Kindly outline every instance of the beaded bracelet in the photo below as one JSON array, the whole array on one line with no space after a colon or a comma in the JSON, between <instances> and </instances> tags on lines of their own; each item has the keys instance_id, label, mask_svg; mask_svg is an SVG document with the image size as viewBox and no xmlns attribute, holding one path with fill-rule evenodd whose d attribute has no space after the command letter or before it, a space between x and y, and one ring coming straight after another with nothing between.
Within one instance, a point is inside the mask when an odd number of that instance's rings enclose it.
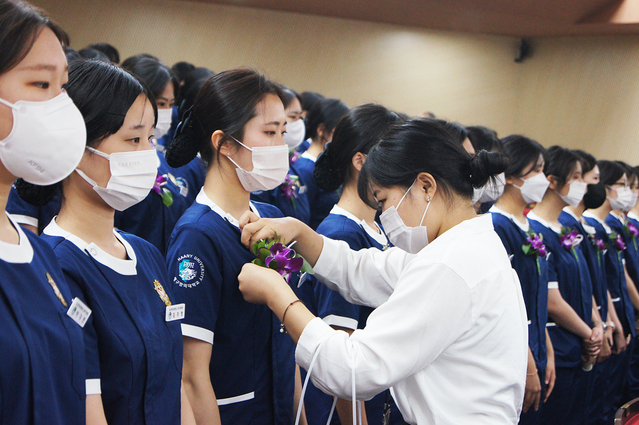
<instances>
[{"instance_id":1,"label":"beaded bracelet","mask_svg":"<svg viewBox=\"0 0 639 425\"><path fill-rule=\"evenodd\" d=\"M286 330L284 325L285 317L289 308L294 304L299 302L303 304L303 302L299 299L296 300L292 302L286 307L282 317L280 331L280 333L288 333Z\"/></svg>"}]
</instances>

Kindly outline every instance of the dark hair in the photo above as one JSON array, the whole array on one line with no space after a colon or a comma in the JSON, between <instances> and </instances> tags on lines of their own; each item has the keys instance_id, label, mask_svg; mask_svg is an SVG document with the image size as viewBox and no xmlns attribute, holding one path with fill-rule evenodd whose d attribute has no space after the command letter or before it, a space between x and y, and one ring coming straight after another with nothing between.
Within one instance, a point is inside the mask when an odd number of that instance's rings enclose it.
<instances>
[{"instance_id":1,"label":"dark hair","mask_svg":"<svg viewBox=\"0 0 639 425\"><path fill-rule=\"evenodd\" d=\"M302 109L304 111L309 111L315 104L319 100L324 98L324 96L318 93L314 92L305 91L300 94Z\"/></svg>"},{"instance_id":2,"label":"dark hair","mask_svg":"<svg viewBox=\"0 0 639 425\"><path fill-rule=\"evenodd\" d=\"M137 76L141 80L149 87L155 98L159 97L165 89L168 83L172 83L173 87L174 97L177 97L180 85L173 73L168 66L155 59L139 55L128 59L122 64L122 68Z\"/></svg>"},{"instance_id":3,"label":"dark hair","mask_svg":"<svg viewBox=\"0 0 639 425\"><path fill-rule=\"evenodd\" d=\"M215 74L212 70L202 67L196 68L185 77L179 93L178 108L178 118L181 120L185 111L192 107L198 92L207 80Z\"/></svg>"},{"instance_id":4,"label":"dark hair","mask_svg":"<svg viewBox=\"0 0 639 425\"><path fill-rule=\"evenodd\" d=\"M15 67L26 57L42 30L46 27L52 30L61 43L69 41L64 31L48 17L44 11L21 0L0 0L0 76Z\"/></svg>"},{"instance_id":5,"label":"dark hair","mask_svg":"<svg viewBox=\"0 0 639 425\"><path fill-rule=\"evenodd\" d=\"M293 99L297 98L301 106L302 100L300 96L297 92L290 88L286 86L282 85L281 87L285 97L284 109L288 108L293 100Z\"/></svg>"},{"instance_id":6,"label":"dark hair","mask_svg":"<svg viewBox=\"0 0 639 425\"><path fill-rule=\"evenodd\" d=\"M523 172L531 163L536 164L540 155L544 155L545 149L539 143L534 140L521 135L514 134L504 137L501 141L503 148L503 153L508 157L509 163L508 167L505 172L506 176L520 177L524 176Z\"/></svg>"},{"instance_id":7,"label":"dark hair","mask_svg":"<svg viewBox=\"0 0 639 425\"><path fill-rule=\"evenodd\" d=\"M350 176L352 157L359 152L365 154L376 144L392 125L403 121L397 114L380 105L366 104L354 108L341 118L337 125L331 142L327 145L326 150L318 157L313 174L314 178L320 188L329 192L337 190Z\"/></svg>"},{"instance_id":8,"label":"dark hair","mask_svg":"<svg viewBox=\"0 0 639 425\"><path fill-rule=\"evenodd\" d=\"M600 170L600 182L606 186L610 186L617 182L627 171L625 167L616 161L603 160L599 160L597 164Z\"/></svg>"},{"instance_id":9,"label":"dark hair","mask_svg":"<svg viewBox=\"0 0 639 425\"><path fill-rule=\"evenodd\" d=\"M628 182L629 186L633 186L632 185L638 177L633 167L622 161L615 161L618 163L623 167L624 167L628 180Z\"/></svg>"},{"instance_id":10,"label":"dark hair","mask_svg":"<svg viewBox=\"0 0 639 425\"><path fill-rule=\"evenodd\" d=\"M111 62L107 55L100 51L92 48L87 47L78 51L79 55L84 59L96 60L108 63L112 63Z\"/></svg>"},{"instance_id":11,"label":"dark hair","mask_svg":"<svg viewBox=\"0 0 639 425\"><path fill-rule=\"evenodd\" d=\"M171 68L173 73L178 80L178 81L182 82L185 78L191 71L195 70L195 66L187 62L181 61L174 64Z\"/></svg>"},{"instance_id":12,"label":"dark hair","mask_svg":"<svg viewBox=\"0 0 639 425\"><path fill-rule=\"evenodd\" d=\"M504 148L501 141L499 139L496 131L482 126L468 126L466 129L468 137L476 152L482 150L486 150L492 152L504 153Z\"/></svg>"},{"instance_id":13,"label":"dark hair","mask_svg":"<svg viewBox=\"0 0 639 425\"><path fill-rule=\"evenodd\" d=\"M121 65L122 67L126 68L131 66L131 64L143 58L153 59L159 62L160 60L159 58L153 55L146 53L142 53L130 57L124 60Z\"/></svg>"},{"instance_id":14,"label":"dark hair","mask_svg":"<svg viewBox=\"0 0 639 425\"><path fill-rule=\"evenodd\" d=\"M278 96L283 103L284 95L279 85L269 80L263 75L254 70L245 68L239 68L220 72L205 82L200 90L189 113L185 114L184 118L176 131L176 135L166 152L166 159L169 165L176 168L189 163L200 152L202 159L210 165L212 164L214 149L211 142L211 135L218 130L224 131L225 135L222 139L221 144L227 143L232 140L230 136L242 141L246 123L257 115L256 107L267 95L272 94ZM219 149L216 154L219 158Z\"/></svg>"},{"instance_id":15,"label":"dark hair","mask_svg":"<svg viewBox=\"0 0 639 425\"><path fill-rule=\"evenodd\" d=\"M454 136L454 140L462 146L464 142L468 137L468 133L465 127L459 123L455 122L446 121L442 119L433 118L433 120L438 122L442 125Z\"/></svg>"},{"instance_id":16,"label":"dark hair","mask_svg":"<svg viewBox=\"0 0 639 425\"><path fill-rule=\"evenodd\" d=\"M101 42L103 43L95 43L88 46L87 47L97 50L105 54L109 58L110 62L115 64L119 64L120 60L120 56L118 50L113 46L107 43Z\"/></svg>"},{"instance_id":17,"label":"dark hair","mask_svg":"<svg viewBox=\"0 0 639 425\"><path fill-rule=\"evenodd\" d=\"M338 99L330 98L322 98L315 103L306 116L306 138L315 139L318 135L317 131L320 124L324 124L324 131L328 133L333 131L339 119L347 113L349 109L348 106Z\"/></svg>"},{"instance_id":18,"label":"dark hair","mask_svg":"<svg viewBox=\"0 0 639 425\"><path fill-rule=\"evenodd\" d=\"M559 187L563 187L566 183L568 178L573 171L575 167L580 161L579 157L569 149L555 145L547 149L544 154L544 174L547 176L554 176Z\"/></svg>"},{"instance_id":19,"label":"dark hair","mask_svg":"<svg viewBox=\"0 0 639 425\"><path fill-rule=\"evenodd\" d=\"M582 175L589 172L594 169L597 165L597 161L594 156L582 150L571 150L578 157L582 167Z\"/></svg>"},{"instance_id":20,"label":"dark hair","mask_svg":"<svg viewBox=\"0 0 639 425\"><path fill-rule=\"evenodd\" d=\"M69 79L66 90L73 101L82 114L86 125L87 133L87 146L96 147L107 137L117 132L122 127L127 112L140 94L144 94L150 101L157 122L157 109L151 92L141 81L121 68L108 62L104 62L92 60L73 61L69 66ZM49 186L37 186L19 180L16 184L19 196L26 201L37 206L41 206L51 201L56 193L59 183Z\"/></svg>"},{"instance_id":21,"label":"dark hair","mask_svg":"<svg viewBox=\"0 0 639 425\"><path fill-rule=\"evenodd\" d=\"M469 200L473 197L473 188L479 188L485 185L489 179L504 171L508 164L506 157L500 154L483 150L472 157L456 139L456 135L439 120L424 118L420 118L392 128L380 142L370 150L366 161L360 173L358 183L358 192L361 199L369 205L377 207L371 198L370 183L383 187L397 187L408 188L413 184L419 173L424 172L431 174L444 194L450 197L453 192Z\"/></svg>"},{"instance_id":22,"label":"dark hair","mask_svg":"<svg viewBox=\"0 0 639 425\"><path fill-rule=\"evenodd\" d=\"M81 60L83 59L77 51L70 47L66 46L63 48L64 50L67 61L67 63L69 63L76 60Z\"/></svg>"}]
</instances>

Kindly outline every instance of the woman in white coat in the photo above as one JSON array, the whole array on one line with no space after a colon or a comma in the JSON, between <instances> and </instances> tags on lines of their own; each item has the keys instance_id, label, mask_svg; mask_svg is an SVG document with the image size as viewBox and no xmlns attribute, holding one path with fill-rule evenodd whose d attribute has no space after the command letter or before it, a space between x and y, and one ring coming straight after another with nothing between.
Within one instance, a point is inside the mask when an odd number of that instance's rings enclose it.
<instances>
[{"instance_id":1,"label":"woman in white coat","mask_svg":"<svg viewBox=\"0 0 639 425\"><path fill-rule=\"evenodd\" d=\"M365 328L350 335L333 329L308 311L277 272L250 264L245 265L239 278L241 291L249 302L268 304L297 344L296 361L307 370L314 364L310 373L316 386L341 398L367 399L390 386L406 422L420 424L516 424L521 410L526 376L527 352L526 313L520 288L503 245L493 229L490 216L477 217L471 201L474 187L482 187L488 179L506 170L506 160L498 154L481 151L474 157L465 152L441 122L421 118L399 126L370 151L359 178L358 187L360 197L368 203L376 202L383 212L381 221L395 247L385 251L369 250L352 251L345 242L330 240L315 233L309 227L294 219L261 219L249 212L244 215L242 239L246 245L278 235L288 242L296 240L295 249L313 265L317 278L352 302L377 308L369 317Z\"/></svg>"}]
</instances>

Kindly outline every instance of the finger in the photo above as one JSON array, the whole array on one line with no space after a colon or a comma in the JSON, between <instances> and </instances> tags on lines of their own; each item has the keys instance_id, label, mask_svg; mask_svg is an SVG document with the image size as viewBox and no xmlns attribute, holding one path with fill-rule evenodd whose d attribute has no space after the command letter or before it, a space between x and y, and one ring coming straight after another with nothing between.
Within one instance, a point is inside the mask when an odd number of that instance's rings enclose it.
<instances>
[{"instance_id":1,"label":"finger","mask_svg":"<svg viewBox=\"0 0 639 425\"><path fill-rule=\"evenodd\" d=\"M258 221L245 224L242 229L241 242L250 249L252 245L251 240L252 235L256 233L263 226L262 222Z\"/></svg>"},{"instance_id":2,"label":"finger","mask_svg":"<svg viewBox=\"0 0 639 425\"><path fill-rule=\"evenodd\" d=\"M541 394L540 392L535 394L534 405L534 410L537 411L539 410L540 398L541 398Z\"/></svg>"},{"instance_id":3,"label":"finger","mask_svg":"<svg viewBox=\"0 0 639 425\"><path fill-rule=\"evenodd\" d=\"M532 395L528 390L527 392L526 390L525 395L523 406L522 408L523 412L527 412L529 409L532 403Z\"/></svg>"},{"instance_id":4,"label":"finger","mask_svg":"<svg viewBox=\"0 0 639 425\"><path fill-rule=\"evenodd\" d=\"M247 224L255 222L259 220L260 218L258 215L249 210L245 211L240 218L239 223L239 227L241 231Z\"/></svg>"}]
</instances>

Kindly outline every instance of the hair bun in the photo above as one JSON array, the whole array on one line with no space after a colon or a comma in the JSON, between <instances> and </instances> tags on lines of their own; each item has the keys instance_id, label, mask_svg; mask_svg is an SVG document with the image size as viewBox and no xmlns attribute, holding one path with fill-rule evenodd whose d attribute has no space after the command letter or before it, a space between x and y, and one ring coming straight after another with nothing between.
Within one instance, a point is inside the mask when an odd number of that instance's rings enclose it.
<instances>
[{"instance_id":1,"label":"hair bun","mask_svg":"<svg viewBox=\"0 0 639 425\"><path fill-rule=\"evenodd\" d=\"M18 179L14 184L20 198L30 204L37 207L41 207L53 201L57 193L59 183L47 186L41 186L32 184L27 182L22 179Z\"/></svg>"},{"instance_id":2,"label":"hair bun","mask_svg":"<svg viewBox=\"0 0 639 425\"><path fill-rule=\"evenodd\" d=\"M194 126L194 121L196 118L192 116L190 107L185 113L183 120L177 125L175 136L165 151L165 158L169 166L176 168L186 165L196 157L199 150L199 145L197 135Z\"/></svg>"},{"instance_id":3,"label":"hair bun","mask_svg":"<svg viewBox=\"0 0 639 425\"><path fill-rule=\"evenodd\" d=\"M317 159L313 173L313 176L318 187L323 190L328 192L332 192L338 189L344 183L346 176L346 169L337 167L335 167L330 148L330 144L329 143L326 149Z\"/></svg>"},{"instance_id":4,"label":"hair bun","mask_svg":"<svg viewBox=\"0 0 639 425\"><path fill-rule=\"evenodd\" d=\"M489 179L505 171L508 166L508 158L502 154L495 152L491 152L484 150L480 150L477 154L470 159L470 182L474 188L478 188L482 187L487 183Z\"/></svg>"}]
</instances>

